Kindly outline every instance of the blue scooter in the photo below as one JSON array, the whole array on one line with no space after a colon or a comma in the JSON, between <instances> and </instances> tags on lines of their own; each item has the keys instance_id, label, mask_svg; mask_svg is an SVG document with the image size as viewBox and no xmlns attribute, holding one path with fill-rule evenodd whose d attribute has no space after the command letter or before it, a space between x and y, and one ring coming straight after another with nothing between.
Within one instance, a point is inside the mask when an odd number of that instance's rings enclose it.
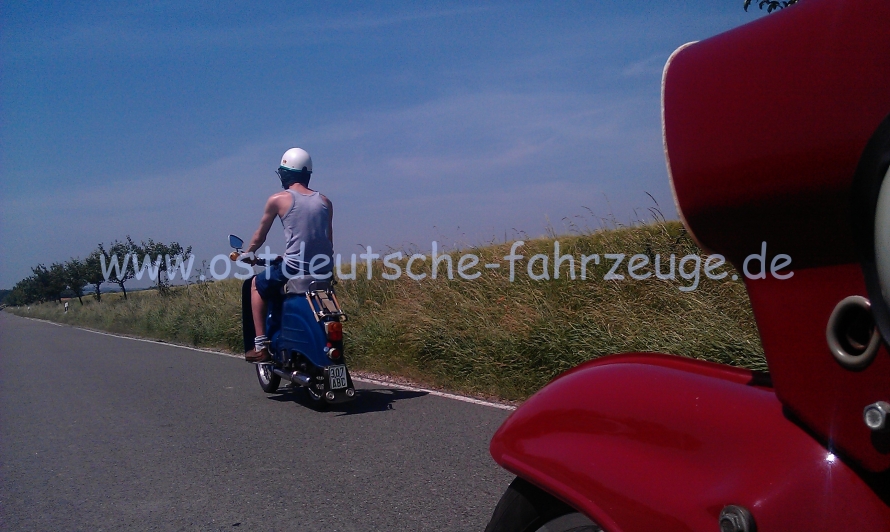
<instances>
[{"instance_id":1,"label":"blue scooter","mask_svg":"<svg viewBox=\"0 0 890 532\"><path fill-rule=\"evenodd\" d=\"M256 364L257 377L262 388L266 393L276 393L283 378L291 383L290 387L304 389L313 408L322 408L332 404L348 402L355 398L355 389L344 357L342 323L348 319L340 308L333 286L334 280L317 281L307 277L290 279L281 294L268 302L268 314L266 318L266 334L270 340L271 362ZM245 352L253 349L256 334L252 316L251 291L252 276L242 283L242 325ZM243 239L231 234L228 241L235 250L230 256L235 261L243 246ZM280 256L271 262L283 260Z\"/></svg>"}]
</instances>

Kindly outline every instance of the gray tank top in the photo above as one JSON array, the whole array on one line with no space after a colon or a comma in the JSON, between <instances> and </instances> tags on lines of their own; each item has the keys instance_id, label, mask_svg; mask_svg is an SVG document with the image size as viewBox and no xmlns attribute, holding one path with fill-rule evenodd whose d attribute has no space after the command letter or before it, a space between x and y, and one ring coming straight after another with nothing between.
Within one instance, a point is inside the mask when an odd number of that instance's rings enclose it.
<instances>
[{"instance_id":1,"label":"gray tank top","mask_svg":"<svg viewBox=\"0 0 890 532\"><path fill-rule=\"evenodd\" d=\"M310 195L304 195L287 188L293 199L293 205L286 215L281 218L286 242L286 257L288 273L292 275L302 273L306 275L310 274L310 264L313 258L318 256L314 264L314 274L324 276L332 271L332 263L333 249L329 233L331 212L319 193L315 192ZM326 256L330 260L326 261L321 256Z\"/></svg>"}]
</instances>

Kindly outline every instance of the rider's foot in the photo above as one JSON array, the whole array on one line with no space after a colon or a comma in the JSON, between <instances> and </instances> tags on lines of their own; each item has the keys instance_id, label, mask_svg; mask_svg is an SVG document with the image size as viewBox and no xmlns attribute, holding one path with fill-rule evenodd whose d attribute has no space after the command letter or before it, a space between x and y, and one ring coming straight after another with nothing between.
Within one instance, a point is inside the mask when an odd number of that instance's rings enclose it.
<instances>
[{"instance_id":1,"label":"rider's foot","mask_svg":"<svg viewBox=\"0 0 890 532\"><path fill-rule=\"evenodd\" d=\"M272 360L270 355L268 349L264 347L264 348L258 351L255 349L249 351L245 353L245 361L252 363L257 363L268 362Z\"/></svg>"},{"instance_id":2,"label":"rider's foot","mask_svg":"<svg viewBox=\"0 0 890 532\"><path fill-rule=\"evenodd\" d=\"M254 363L266 362L271 360L268 348L270 343L268 338L264 335L255 336L255 346L254 350L245 353L245 360Z\"/></svg>"}]
</instances>

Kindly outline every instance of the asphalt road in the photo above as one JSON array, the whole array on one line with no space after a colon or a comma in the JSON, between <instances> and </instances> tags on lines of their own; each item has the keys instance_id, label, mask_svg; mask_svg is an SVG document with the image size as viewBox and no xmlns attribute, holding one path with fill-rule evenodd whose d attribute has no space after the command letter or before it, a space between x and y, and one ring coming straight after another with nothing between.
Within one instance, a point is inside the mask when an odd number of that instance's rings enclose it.
<instances>
[{"instance_id":1,"label":"asphalt road","mask_svg":"<svg viewBox=\"0 0 890 532\"><path fill-rule=\"evenodd\" d=\"M0 311L0 530L146 530L467 531L483 529L511 476L494 463L487 452L489 438L510 412L428 394L360 383L357 402L327 412L317 413L303 404L302 394L266 395L260 390L253 367L238 359L174 347L118 338L21 318Z\"/></svg>"}]
</instances>

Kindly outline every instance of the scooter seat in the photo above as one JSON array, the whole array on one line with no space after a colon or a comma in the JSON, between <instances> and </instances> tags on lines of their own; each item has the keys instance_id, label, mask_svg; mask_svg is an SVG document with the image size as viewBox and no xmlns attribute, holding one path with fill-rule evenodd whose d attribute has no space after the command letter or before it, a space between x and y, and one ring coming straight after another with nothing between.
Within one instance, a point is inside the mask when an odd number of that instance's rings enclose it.
<instances>
[{"instance_id":1,"label":"scooter seat","mask_svg":"<svg viewBox=\"0 0 890 532\"><path fill-rule=\"evenodd\" d=\"M331 283L330 279L318 279L311 276L305 276L301 277L296 277L289 279L282 290L285 295L304 294L311 291L324 290L329 290L331 287Z\"/></svg>"}]
</instances>

